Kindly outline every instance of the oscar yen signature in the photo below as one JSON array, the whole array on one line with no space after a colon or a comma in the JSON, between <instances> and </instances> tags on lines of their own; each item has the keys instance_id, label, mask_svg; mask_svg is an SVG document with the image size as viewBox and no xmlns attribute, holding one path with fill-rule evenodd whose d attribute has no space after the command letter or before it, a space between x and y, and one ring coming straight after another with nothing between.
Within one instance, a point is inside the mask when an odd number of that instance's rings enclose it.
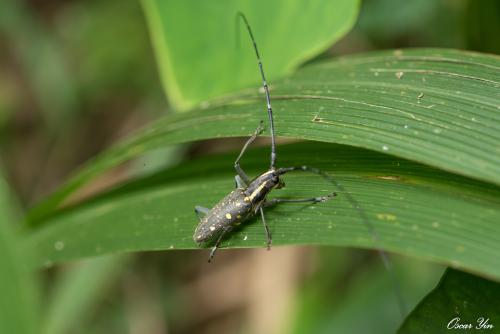
<instances>
[{"instance_id":1,"label":"oscar yen signature","mask_svg":"<svg viewBox=\"0 0 500 334\"><path fill-rule=\"evenodd\" d=\"M490 329L494 328L494 325L489 323L489 318L480 317L476 319L476 323L475 327L472 323L464 323L460 322L460 318L458 317L454 317L456 318L451 319L449 323L447 325L447 329Z\"/></svg>"}]
</instances>

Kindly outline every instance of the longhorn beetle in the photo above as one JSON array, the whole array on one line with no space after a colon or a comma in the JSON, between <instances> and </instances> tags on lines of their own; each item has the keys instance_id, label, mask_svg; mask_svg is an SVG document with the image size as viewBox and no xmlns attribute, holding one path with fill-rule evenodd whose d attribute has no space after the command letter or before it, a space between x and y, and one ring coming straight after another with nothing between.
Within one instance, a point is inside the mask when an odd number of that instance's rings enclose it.
<instances>
[{"instance_id":1,"label":"longhorn beetle","mask_svg":"<svg viewBox=\"0 0 500 334\"><path fill-rule=\"evenodd\" d=\"M323 202L336 196L335 192L325 196L297 199L274 198L269 200L265 198L274 189L284 188L284 183L280 176L292 171L304 171L320 175L335 186L346 198L355 210L371 234L383 263L390 276L401 314L404 319L406 308L392 264L388 256L379 246L380 240L378 234L367 216L353 196L345 190L343 186L321 170L307 166L276 168L276 149L273 117L269 91L265 77L262 63L252 31L247 19L243 13L237 12L237 18L243 21L248 31L256 55L265 93L270 127L271 141L271 147L270 166L268 170L252 180L247 175L241 167L239 162L248 147L263 130L262 121L254 132L244 145L234 164L237 175L235 176L236 188L211 209L199 206L194 207L200 221L195 231L193 238L198 244L216 239L215 243L211 250L208 261L212 260L218 247L225 236L236 227L259 213L263 222L267 239L267 247L269 251L272 239L264 214L264 208L287 202L308 202L312 203Z\"/></svg>"},{"instance_id":2,"label":"longhorn beetle","mask_svg":"<svg viewBox=\"0 0 500 334\"><path fill-rule=\"evenodd\" d=\"M264 208L286 202L306 202L315 203L325 201L335 196L334 192L326 196L297 199L276 198L267 200L267 196L272 190L284 187L284 183L280 176L292 171L304 171L324 175L319 169L303 166L276 168L276 148L274 127L272 110L269 91L264 72L262 63L254 37L248 21L243 13L238 12L236 17L242 19L247 28L257 58L266 98L271 137L271 149L270 166L268 170L252 180L248 176L240 166L240 160L249 146L263 130L262 120L253 134L244 145L234 164L237 175L235 176L236 188L211 209L196 206L195 211L200 221L195 231L193 238L195 242L202 243L217 238L209 256L209 263L224 237L234 228L259 213L264 225L267 241L267 247L269 251L272 240L271 235L265 219Z\"/></svg>"}]
</instances>

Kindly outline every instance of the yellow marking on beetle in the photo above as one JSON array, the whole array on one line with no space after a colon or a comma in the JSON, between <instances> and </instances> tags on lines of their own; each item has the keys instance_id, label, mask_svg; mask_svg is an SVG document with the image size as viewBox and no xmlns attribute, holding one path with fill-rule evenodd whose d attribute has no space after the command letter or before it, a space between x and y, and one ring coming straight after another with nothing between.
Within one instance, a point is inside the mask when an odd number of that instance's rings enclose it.
<instances>
[{"instance_id":1,"label":"yellow marking on beetle","mask_svg":"<svg viewBox=\"0 0 500 334\"><path fill-rule=\"evenodd\" d=\"M249 198L248 196L244 198L245 203L246 202L249 202L250 200L250 196Z\"/></svg>"},{"instance_id":2,"label":"yellow marking on beetle","mask_svg":"<svg viewBox=\"0 0 500 334\"><path fill-rule=\"evenodd\" d=\"M263 182L260 186L259 184L259 187L255 190L254 190L250 196L250 200L253 200L260 192L265 186L266 185L268 181Z\"/></svg>"},{"instance_id":3,"label":"yellow marking on beetle","mask_svg":"<svg viewBox=\"0 0 500 334\"><path fill-rule=\"evenodd\" d=\"M226 213L225 217L228 219L231 219L232 217L230 213Z\"/></svg>"},{"instance_id":4,"label":"yellow marking on beetle","mask_svg":"<svg viewBox=\"0 0 500 334\"><path fill-rule=\"evenodd\" d=\"M241 203L240 202L236 202L235 205L239 207L240 205L241 207Z\"/></svg>"}]
</instances>

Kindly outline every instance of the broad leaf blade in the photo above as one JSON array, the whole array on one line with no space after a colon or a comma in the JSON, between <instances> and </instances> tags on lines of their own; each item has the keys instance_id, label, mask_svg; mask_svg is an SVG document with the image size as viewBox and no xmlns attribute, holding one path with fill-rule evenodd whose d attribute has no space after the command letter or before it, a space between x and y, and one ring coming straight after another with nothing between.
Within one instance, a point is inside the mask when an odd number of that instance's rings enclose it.
<instances>
[{"instance_id":1,"label":"broad leaf blade","mask_svg":"<svg viewBox=\"0 0 500 334\"><path fill-rule=\"evenodd\" d=\"M484 331L495 332L500 320L500 315L498 311L498 302L500 298L500 284L477 277L469 274L454 270L448 270L438 285L415 309L407 318L399 330L399 334L422 333L448 333L455 330L467 332ZM453 327L457 325L467 327Z\"/></svg>"},{"instance_id":2,"label":"broad leaf blade","mask_svg":"<svg viewBox=\"0 0 500 334\"><path fill-rule=\"evenodd\" d=\"M342 193L330 201L310 206L299 204L281 205L266 212L273 234L273 245L307 244L352 246L367 248L378 248L439 262L500 279L500 268L497 255L500 251L500 188L376 152L335 145L310 142L280 147L278 164L282 166L307 164L321 168L334 176L357 200L370 219L380 238L380 244L376 243L354 208ZM234 187L234 172L232 165L235 154L195 161L133 183L87 203L52 217L33 234L28 243L38 249L39 263L64 261L77 258L115 252L166 249L191 249L197 247L192 238L197 219L193 211L195 205L211 207ZM286 175L287 187L272 194L282 197L305 197L325 195L335 190L332 184L315 175L297 173ZM261 223L254 219L240 231L232 235L223 245L231 247L261 247L265 245L265 236ZM244 169L254 176L268 166L268 147L250 152L243 162Z\"/></svg>"},{"instance_id":3,"label":"broad leaf blade","mask_svg":"<svg viewBox=\"0 0 500 334\"><path fill-rule=\"evenodd\" d=\"M192 0L178 1L142 0L143 5L155 49L161 77L168 97L176 109L187 109L203 101L253 85L260 85L260 78L254 51L246 29L235 24L237 12L243 12L249 19L263 59L267 76L275 80L291 73L298 65L325 50L349 30L354 23L358 13L359 1L347 0L328 1L322 0L313 2L301 0L276 0L271 2L263 0L221 0L214 2L208 2Z\"/></svg>"},{"instance_id":4,"label":"broad leaf blade","mask_svg":"<svg viewBox=\"0 0 500 334\"><path fill-rule=\"evenodd\" d=\"M500 57L450 50L437 50L424 49L365 54L306 66L288 79L271 85L277 133L282 136L358 146L427 164L438 168L500 185L500 111L498 103L500 99ZM165 145L210 138L249 135L260 120L266 118L264 102L254 96L243 95L234 99L237 104L221 101L222 105L199 111L170 116L153 123L128 140L103 153L91 161L55 193L31 212L29 219L33 224L52 211L70 194L96 176L108 169L148 151Z\"/></svg>"}]
</instances>

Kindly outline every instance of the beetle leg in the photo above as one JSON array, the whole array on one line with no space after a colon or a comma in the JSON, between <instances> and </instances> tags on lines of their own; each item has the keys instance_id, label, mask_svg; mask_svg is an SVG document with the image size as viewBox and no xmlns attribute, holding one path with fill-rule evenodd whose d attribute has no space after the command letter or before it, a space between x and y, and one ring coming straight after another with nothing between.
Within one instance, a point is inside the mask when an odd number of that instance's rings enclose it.
<instances>
[{"instance_id":1,"label":"beetle leg","mask_svg":"<svg viewBox=\"0 0 500 334\"><path fill-rule=\"evenodd\" d=\"M331 182L340 189L340 185L332 178L325 172L317 168L304 165L301 166L297 166L281 168L277 169L277 174L282 175L292 171L297 171L308 172L316 174L322 177L328 181ZM324 196L302 199L279 199L279 198L265 202L263 206L269 206L283 202L320 202L325 201L331 198L336 196L336 192L334 192L326 196Z\"/></svg>"},{"instance_id":2,"label":"beetle leg","mask_svg":"<svg viewBox=\"0 0 500 334\"><path fill-rule=\"evenodd\" d=\"M241 151L234 164L235 169L237 173L241 178L247 185L250 183L250 180L246 173L245 173L241 167L239 162L248 147L257 137L263 130L264 129L262 125L264 121L260 121L259 125L252 135L247 141L244 145Z\"/></svg>"},{"instance_id":3,"label":"beetle leg","mask_svg":"<svg viewBox=\"0 0 500 334\"><path fill-rule=\"evenodd\" d=\"M216 242L212 248L209 255L208 262L210 263L213 258L215 255L215 253L223 239L225 234L231 230L232 228L230 225L229 227L225 227L220 234Z\"/></svg>"},{"instance_id":4,"label":"beetle leg","mask_svg":"<svg viewBox=\"0 0 500 334\"><path fill-rule=\"evenodd\" d=\"M330 194L329 195L316 197L309 198L295 199L279 198L275 198L268 200L264 202L263 207L268 207L281 203L302 203L307 202L316 203L325 201L336 196L336 192L334 192Z\"/></svg>"},{"instance_id":5,"label":"beetle leg","mask_svg":"<svg viewBox=\"0 0 500 334\"><path fill-rule=\"evenodd\" d=\"M272 239L271 234L265 219L263 208L261 205L259 209L260 210L261 216L265 230L266 234L267 242L267 250L270 250L271 242L272 244Z\"/></svg>"},{"instance_id":6,"label":"beetle leg","mask_svg":"<svg viewBox=\"0 0 500 334\"><path fill-rule=\"evenodd\" d=\"M207 215L209 211L209 209L201 206L195 206L194 210L197 215L200 221L205 215Z\"/></svg>"}]
</instances>

